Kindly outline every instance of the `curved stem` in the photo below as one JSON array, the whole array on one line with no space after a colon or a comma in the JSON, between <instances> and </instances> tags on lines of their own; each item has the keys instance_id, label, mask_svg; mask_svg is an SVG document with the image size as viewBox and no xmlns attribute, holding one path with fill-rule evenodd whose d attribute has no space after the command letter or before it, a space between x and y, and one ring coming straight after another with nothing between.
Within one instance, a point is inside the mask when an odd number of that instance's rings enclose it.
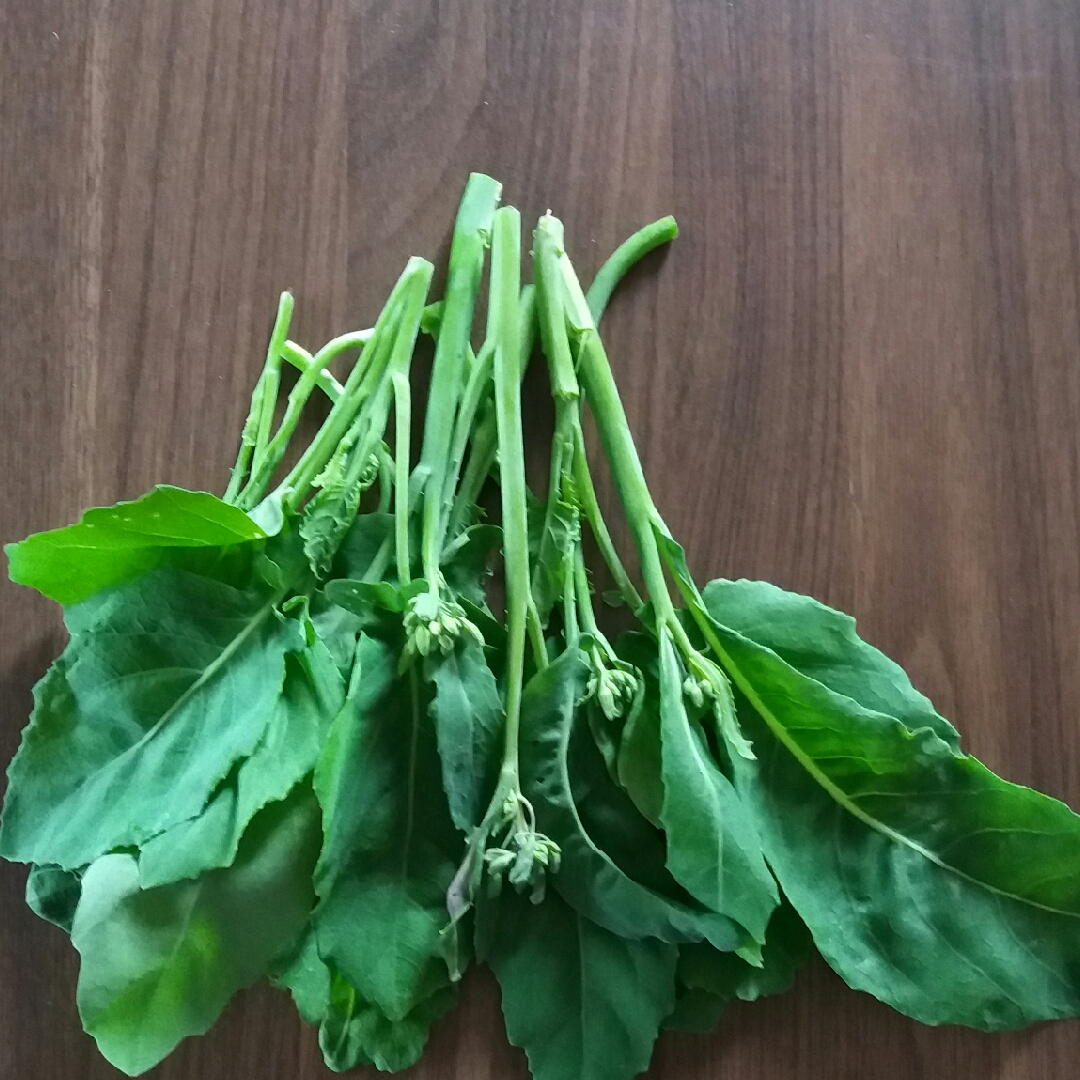
<instances>
[{"instance_id":1,"label":"curved stem","mask_svg":"<svg viewBox=\"0 0 1080 1080\"><path fill-rule=\"evenodd\" d=\"M614 290L625 275L642 257L659 246L675 239L679 232L674 217L666 216L638 230L614 251L598 272L585 298L594 322L598 324Z\"/></svg>"}]
</instances>

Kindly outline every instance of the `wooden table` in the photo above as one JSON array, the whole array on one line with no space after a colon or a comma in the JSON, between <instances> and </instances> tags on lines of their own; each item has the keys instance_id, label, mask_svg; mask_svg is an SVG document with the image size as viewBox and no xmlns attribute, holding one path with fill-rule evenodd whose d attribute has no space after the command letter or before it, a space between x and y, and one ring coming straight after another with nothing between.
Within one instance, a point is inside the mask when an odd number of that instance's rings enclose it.
<instances>
[{"instance_id":1,"label":"wooden table","mask_svg":"<svg viewBox=\"0 0 1080 1080\"><path fill-rule=\"evenodd\" d=\"M659 504L700 576L761 576L855 612L865 636L901 661L991 768L1080 805L1080 7L1069 0L356 0L154 0L1 0L0 10L0 539L72 521L82 507L137 495L157 480L221 490L281 287L297 292L296 338L310 345L369 321L409 253L444 259L454 205L470 168L495 174L528 221L550 206L565 219L571 252L587 275L632 228L672 211L683 237L634 275L613 303L606 327L611 355ZM649 1077L760 1080L1056 1080L1077 1074L1080 1023L1063 1023L1005 1037L924 1028L851 991L816 962L787 997L732 1009L713 1037L663 1036ZM0 1080L85 1080L116 1075L81 1032L73 1001L77 960L65 937L23 907L24 869L0 868ZM302 1027L287 999L262 987L240 996L207 1038L190 1041L152 1075L175 1080L302 1080L325 1076L313 1032ZM35 682L63 643L58 609L25 589L0 585L0 758L13 754ZM416 1078L524 1078L524 1056L505 1045L493 979L474 971L456 1013L438 1025Z\"/></svg>"}]
</instances>

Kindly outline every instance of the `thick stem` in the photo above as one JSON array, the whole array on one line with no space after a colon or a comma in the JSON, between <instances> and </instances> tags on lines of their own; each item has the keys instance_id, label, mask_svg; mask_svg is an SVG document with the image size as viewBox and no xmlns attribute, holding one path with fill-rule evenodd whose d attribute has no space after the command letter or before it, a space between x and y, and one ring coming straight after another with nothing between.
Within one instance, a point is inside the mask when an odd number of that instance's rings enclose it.
<instances>
[{"instance_id":1,"label":"thick stem","mask_svg":"<svg viewBox=\"0 0 1080 1080\"><path fill-rule=\"evenodd\" d=\"M548 363L552 392L555 402L555 430L551 445L548 495L538 565L548 563L553 557L553 524L557 505L561 499L564 474L571 470L575 451L574 430L579 421L579 388L566 327L565 292L560 265L562 257L563 229L559 220L546 214L540 220L534 234L534 273L536 280L538 318L543 348ZM540 610L541 620L549 613Z\"/></svg>"},{"instance_id":2,"label":"thick stem","mask_svg":"<svg viewBox=\"0 0 1080 1080\"><path fill-rule=\"evenodd\" d=\"M411 398L408 378L394 375L395 416L395 490L398 494L395 499L395 549L399 582L406 585L410 576L409 539L409 501L408 497L411 411Z\"/></svg>"},{"instance_id":3,"label":"thick stem","mask_svg":"<svg viewBox=\"0 0 1080 1080\"><path fill-rule=\"evenodd\" d=\"M596 620L593 606L592 591L589 584L582 547L579 543L575 548L575 555L573 573L578 605L578 609L585 631L595 637L601 637Z\"/></svg>"},{"instance_id":4,"label":"thick stem","mask_svg":"<svg viewBox=\"0 0 1080 1080\"><path fill-rule=\"evenodd\" d=\"M507 697L503 773L512 777L517 791L518 733L523 682L526 627L530 590L526 490L520 392L520 325L519 321L520 267L520 215L514 207L504 207L495 213L492 257L489 331L494 331L494 368L496 419L500 462L506 602L507 648Z\"/></svg>"},{"instance_id":5,"label":"thick stem","mask_svg":"<svg viewBox=\"0 0 1080 1080\"><path fill-rule=\"evenodd\" d=\"M421 460L429 469L425 492L422 554L425 576L432 592L438 592L440 585L439 558L443 536L445 477L457 404L462 392L462 373L484 261L485 251L501 189L497 182L482 174L471 174L457 215L451 249L446 289L432 370Z\"/></svg>"}]
</instances>

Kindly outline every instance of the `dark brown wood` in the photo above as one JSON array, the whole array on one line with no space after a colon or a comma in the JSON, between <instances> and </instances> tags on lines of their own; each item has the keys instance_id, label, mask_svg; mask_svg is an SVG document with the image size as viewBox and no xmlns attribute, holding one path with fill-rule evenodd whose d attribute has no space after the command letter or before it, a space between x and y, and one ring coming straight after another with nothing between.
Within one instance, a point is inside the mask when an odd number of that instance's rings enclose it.
<instances>
[{"instance_id":1,"label":"dark brown wood","mask_svg":"<svg viewBox=\"0 0 1080 1080\"><path fill-rule=\"evenodd\" d=\"M310 343L369 320L409 254L444 257L453 209L469 169L490 170L528 221L549 207L565 218L569 249L586 277L630 230L668 211L677 214L683 236L631 277L606 317L606 337L657 500L699 576L762 576L853 611L867 637L903 663L991 768L1080 806L1080 8L1063 0L586 0L573 4L495 0L280 0L276 3L0 0L0 539L72 520L82 506L134 495L158 480L222 488L280 287L297 289L298 337ZM999 1037L920 1027L843 985L818 963L787 997L734 1008L713 1037L662 1036L650 1075L661 1078L1057 1080L1075 1072L1080 1030L1075 1021ZM0 1080L114 1076L79 1029L73 1001L76 961L66 940L22 906L23 870L4 865L0 880ZM155 1077L323 1077L315 1040L280 996L259 989L240 996L208 1037L186 1043ZM62 643L57 611L27 591L0 585L0 756L13 753L35 681ZM416 1077L524 1078L524 1056L506 1046L491 978L473 973L456 1012L438 1025Z\"/></svg>"}]
</instances>

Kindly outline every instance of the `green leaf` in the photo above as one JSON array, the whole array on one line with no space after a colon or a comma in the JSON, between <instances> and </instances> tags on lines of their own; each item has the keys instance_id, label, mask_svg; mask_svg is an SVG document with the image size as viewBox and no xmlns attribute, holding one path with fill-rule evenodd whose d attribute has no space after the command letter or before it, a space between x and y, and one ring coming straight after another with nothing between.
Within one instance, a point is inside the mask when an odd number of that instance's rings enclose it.
<instances>
[{"instance_id":1,"label":"green leaf","mask_svg":"<svg viewBox=\"0 0 1080 1080\"><path fill-rule=\"evenodd\" d=\"M435 727L442 770L442 777L451 815L457 827L467 833L479 824L494 788L500 753L504 711L494 676L486 662L483 648L470 638L462 638L450 654L425 657L425 677L434 684L434 694L429 709Z\"/></svg>"},{"instance_id":2,"label":"green leaf","mask_svg":"<svg viewBox=\"0 0 1080 1080\"><path fill-rule=\"evenodd\" d=\"M443 552L440 568L449 587L459 598L463 598L480 607L486 607L485 582L490 575L488 564L494 552L498 551L502 540L502 531L500 527L489 524L477 524L468 528L450 545Z\"/></svg>"},{"instance_id":3,"label":"green leaf","mask_svg":"<svg viewBox=\"0 0 1080 1080\"><path fill-rule=\"evenodd\" d=\"M680 983L687 987L710 993L724 1000L738 999L749 1002L761 997L785 992L793 985L796 974L809 957L812 946L810 932L791 905L785 899L775 911L768 925L761 967L753 966L734 954L721 952L704 943L694 943L680 946L680 957L677 972Z\"/></svg>"},{"instance_id":4,"label":"green leaf","mask_svg":"<svg viewBox=\"0 0 1080 1080\"><path fill-rule=\"evenodd\" d=\"M579 701L583 698L588 672L587 659L579 649L570 649L531 679L523 694L521 722L521 770L523 791L535 807L538 829L560 844L563 863L554 883L561 895L581 914L621 936L634 939L655 937L671 943L707 939L722 949L740 949L746 942L745 932L729 918L656 892L628 876L587 832L575 804L568 767L568 754ZM583 722L586 738L605 777L604 766Z\"/></svg>"},{"instance_id":5,"label":"green leaf","mask_svg":"<svg viewBox=\"0 0 1080 1080\"><path fill-rule=\"evenodd\" d=\"M364 577L384 542L393 536L394 516L390 513L366 513L356 517L342 541L335 557L334 576L360 580Z\"/></svg>"},{"instance_id":6,"label":"green leaf","mask_svg":"<svg viewBox=\"0 0 1080 1080\"><path fill-rule=\"evenodd\" d=\"M6 546L11 581L30 586L62 604L76 603L103 588L127 582L157 565L166 549L190 547L222 547L265 538L263 530L244 512L208 493L190 491L162 484L138 500L87 510L77 524L33 535L20 542Z\"/></svg>"},{"instance_id":7,"label":"green leaf","mask_svg":"<svg viewBox=\"0 0 1080 1080\"><path fill-rule=\"evenodd\" d=\"M296 620L283 618L275 609L276 596L258 583L242 589L180 570L161 567L123 586L100 592L65 611L71 639L65 651L35 689L35 709L10 770L0 838L0 853L12 860L80 868L112 849L140 846L154 836L201 813L213 793L238 762L255 752L280 701L287 652L303 650L304 639Z\"/></svg>"},{"instance_id":8,"label":"green leaf","mask_svg":"<svg viewBox=\"0 0 1080 1080\"><path fill-rule=\"evenodd\" d=\"M705 1034L713 1030L719 1021L729 1002L728 998L722 997L701 989L678 986L674 1009L662 1023L662 1029L694 1034Z\"/></svg>"},{"instance_id":9,"label":"green leaf","mask_svg":"<svg viewBox=\"0 0 1080 1080\"><path fill-rule=\"evenodd\" d=\"M775 883L767 868L753 824L732 785L716 763L700 724L689 719L683 697L683 684L686 674L676 655L669 634L664 630L660 637L660 672L663 799L660 817L668 842L667 864L674 877L706 907L729 916L745 928L757 942L764 942L769 918L779 901Z\"/></svg>"},{"instance_id":10,"label":"green leaf","mask_svg":"<svg viewBox=\"0 0 1080 1080\"><path fill-rule=\"evenodd\" d=\"M235 856L240 839L254 815L269 803L283 800L296 785L312 771L323 746L329 724L343 705L345 687L332 657L318 639L302 653L286 655L286 674L281 694L255 752L236 767L199 816L182 822L149 840L141 849L139 863L143 889L196 876L209 869L229 865Z\"/></svg>"},{"instance_id":11,"label":"green leaf","mask_svg":"<svg viewBox=\"0 0 1080 1080\"><path fill-rule=\"evenodd\" d=\"M312 597L309 612L312 624L319 639L329 651L342 678L347 682L354 661L357 641L362 628L362 620L353 613L329 601L324 592L320 589Z\"/></svg>"},{"instance_id":12,"label":"green leaf","mask_svg":"<svg viewBox=\"0 0 1080 1080\"><path fill-rule=\"evenodd\" d=\"M444 897L464 848L450 818L442 788L434 734L426 718L419 677L414 668L402 678L396 674L401 641L385 642L365 634L360 638L354 675L346 704L332 726L315 775L315 787L324 811L324 846L314 880L321 903L315 917L319 951L373 1005L392 1021L403 1021L419 1004L450 981L440 950L440 932L447 920Z\"/></svg>"},{"instance_id":13,"label":"green leaf","mask_svg":"<svg viewBox=\"0 0 1080 1080\"><path fill-rule=\"evenodd\" d=\"M361 1064L371 1064L382 1071L399 1071L410 1067L420 1058L427 1041L431 1025L449 1009L457 997L453 987L441 987L421 1002L403 1019L392 1022L375 1006L365 1001L340 973L334 972L331 986L329 1007L318 1034L326 1065L337 1072L346 1071Z\"/></svg>"},{"instance_id":14,"label":"green leaf","mask_svg":"<svg viewBox=\"0 0 1080 1080\"><path fill-rule=\"evenodd\" d=\"M409 597L422 590L424 583L419 579L412 584L413 588L404 588L392 582L368 582L351 579L336 579L327 583L323 591L329 601L357 615L365 614L370 607L397 614L404 612Z\"/></svg>"},{"instance_id":15,"label":"green leaf","mask_svg":"<svg viewBox=\"0 0 1080 1080\"><path fill-rule=\"evenodd\" d=\"M1080 819L1063 804L1034 791L1005 782L937 736L931 725L912 730L899 718L868 708L794 668L773 651L716 623L709 630L721 661L747 700L739 703L743 728L752 739L758 762L735 761L737 791L754 813L765 854L786 895L810 929L820 953L849 984L926 1023L961 1023L991 1031L1080 1013Z\"/></svg>"},{"instance_id":16,"label":"green leaf","mask_svg":"<svg viewBox=\"0 0 1080 1080\"><path fill-rule=\"evenodd\" d=\"M104 1056L127 1075L137 1075L161 1061L185 1036L206 1032L234 993L267 972L275 958L291 949L306 923L314 897L309 880L317 852L318 808L309 791L263 811L245 834L236 862L230 868L213 871L196 880L141 891L137 860L129 854L105 854L87 869L71 935L82 959L77 994L80 1017Z\"/></svg>"},{"instance_id":17,"label":"green leaf","mask_svg":"<svg viewBox=\"0 0 1080 1080\"><path fill-rule=\"evenodd\" d=\"M273 973L272 982L276 987L288 990L301 1017L308 1024L318 1027L326 1014L330 1003L331 981L331 971L318 953L316 936L313 928L309 926L302 938L299 947L282 969Z\"/></svg>"},{"instance_id":18,"label":"green leaf","mask_svg":"<svg viewBox=\"0 0 1080 1080\"><path fill-rule=\"evenodd\" d=\"M577 507L562 501L556 501L549 516L545 511L538 529L534 524L531 530L534 534L535 552L531 557L532 581L532 596L541 619L545 626L551 611L562 600L564 585L565 569L581 534Z\"/></svg>"},{"instance_id":19,"label":"green leaf","mask_svg":"<svg viewBox=\"0 0 1080 1080\"><path fill-rule=\"evenodd\" d=\"M496 903L481 904L479 918L496 920L496 925L482 931L488 945L485 957L499 981L508 1040L526 1051L534 1080L628 1080L647 1068L660 1023L674 1005L675 946L654 940L626 940L590 922L551 893L537 906L509 890Z\"/></svg>"},{"instance_id":20,"label":"green leaf","mask_svg":"<svg viewBox=\"0 0 1080 1080\"><path fill-rule=\"evenodd\" d=\"M27 882L25 895L27 904L36 915L69 933L81 892L81 874L52 865L31 867Z\"/></svg>"},{"instance_id":21,"label":"green leaf","mask_svg":"<svg viewBox=\"0 0 1080 1080\"><path fill-rule=\"evenodd\" d=\"M839 694L849 697L865 708L894 717L914 731L927 726L956 749L960 737L953 726L935 710L931 702L913 687L906 673L899 665L857 636L855 619L806 596L786 591L766 582L717 579L706 584L703 601L709 614L719 622L773 652L787 664Z\"/></svg>"},{"instance_id":22,"label":"green leaf","mask_svg":"<svg viewBox=\"0 0 1080 1080\"><path fill-rule=\"evenodd\" d=\"M622 732L616 759L616 771L619 784L626 790L643 816L653 824L659 826L664 792L662 774L658 653L655 640L644 633L623 634L616 647L620 658L634 665L642 675L643 692L633 703Z\"/></svg>"}]
</instances>

